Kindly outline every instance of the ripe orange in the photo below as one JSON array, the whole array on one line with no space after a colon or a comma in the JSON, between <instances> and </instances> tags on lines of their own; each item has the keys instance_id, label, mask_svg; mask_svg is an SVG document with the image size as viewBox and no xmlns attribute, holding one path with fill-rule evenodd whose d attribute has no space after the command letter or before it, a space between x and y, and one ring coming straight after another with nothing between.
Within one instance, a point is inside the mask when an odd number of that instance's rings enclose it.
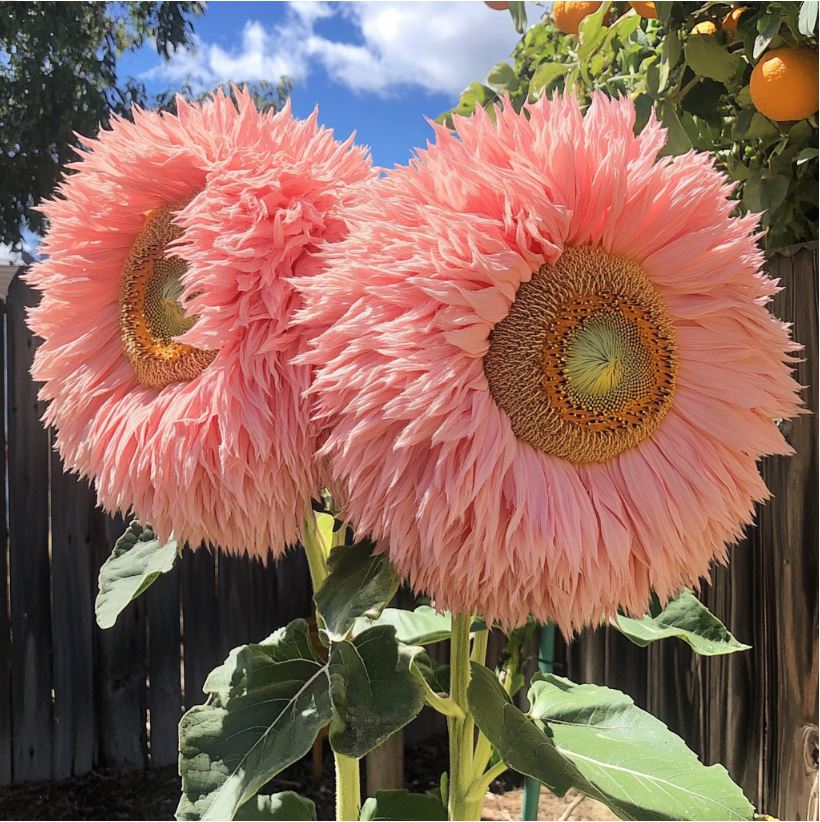
<instances>
[{"instance_id":1,"label":"ripe orange","mask_svg":"<svg viewBox=\"0 0 820 822\"><path fill-rule=\"evenodd\" d=\"M692 29L691 34L713 35L717 33L717 26L711 21L703 21L696 24Z\"/></svg>"},{"instance_id":2,"label":"ripe orange","mask_svg":"<svg viewBox=\"0 0 820 822\"><path fill-rule=\"evenodd\" d=\"M566 2L558 1L553 4L552 13L553 19L557 28L564 33L569 34L578 34L580 22L587 16L595 12L601 6L601 2Z\"/></svg>"},{"instance_id":3,"label":"ripe orange","mask_svg":"<svg viewBox=\"0 0 820 822\"><path fill-rule=\"evenodd\" d=\"M642 17L650 19L657 19L656 2L633 2L630 0L630 6Z\"/></svg>"},{"instance_id":4,"label":"ripe orange","mask_svg":"<svg viewBox=\"0 0 820 822\"><path fill-rule=\"evenodd\" d=\"M724 31L731 32L736 32L738 29L738 25L741 17L745 12L749 10L747 6L738 6L740 7L733 8L723 19L721 26Z\"/></svg>"},{"instance_id":5,"label":"ripe orange","mask_svg":"<svg viewBox=\"0 0 820 822\"><path fill-rule=\"evenodd\" d=\"M509 9L509 2L506 0L484 0L486 5L490 8L496 10L505 10Z\"/></svg>"},{"instance_id":6,"label":"ripe orange","mask_svg":"<svg viewBox=\"0 0 820 822\"><path fill-rule=\"evenodd\" d=\"M778 48L765 53L751 72L750 93L753 104L759 112L775 121L788 121L804 119L818 111L818 56L816 51L807 46L796 49Z\"/></svg>"}]
</instances>

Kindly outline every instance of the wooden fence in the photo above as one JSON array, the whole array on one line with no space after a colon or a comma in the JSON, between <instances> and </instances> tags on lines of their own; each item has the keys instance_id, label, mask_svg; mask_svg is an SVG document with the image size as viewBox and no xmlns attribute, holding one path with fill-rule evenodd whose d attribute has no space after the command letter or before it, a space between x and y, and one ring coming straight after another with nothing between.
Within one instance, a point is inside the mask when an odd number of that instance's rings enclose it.
<instances>
[{"instance_id":1,"label":"wooden fence","mask_svg":"<svg viewBox=\"0 0 820 822\"><path fill-rule=\"evenodd\" d=\"M97 511L88 485L64 474L39 421L42 410L28 372L35 344L24 324L24 310L35 298L30 289L16 277L1 308L0 356L5 360L6 383L0 382L0 407L7 415L0 432L8 458L0 498L0 608L0 784L67 777L98 767L129 768L168 764L176 761L176 725L182 709L201 700L204 677L234 645L262 638L274 628L310 611L309 577L303 554L293 550L275 565L206 551L188 552L172 573L162 578L107 631L98 630L92 617L98 569L125 526ZM788 437L798 451L796 457L767 459L763 470L775 499L762 509L748 540L733 549L730 569L719 568L703 594L707 603L753 651L711 660L694 657L683 644L672 640L641 650L610 631L587 632L568 647L558 643L558 670L574 678L624 689L680 733L708 762L723 761L759 809L785 819L816 818L818 653L816 416L812 413L788 424ZM799 374L811 412L817 409L817 255L805 249L792 258L772 257L769 273L783 279L784 290L775 300L775 312L795 324L795 335L807 348ZM428 718L419 726L439 727Z\"/></svg>"}]
</instances>

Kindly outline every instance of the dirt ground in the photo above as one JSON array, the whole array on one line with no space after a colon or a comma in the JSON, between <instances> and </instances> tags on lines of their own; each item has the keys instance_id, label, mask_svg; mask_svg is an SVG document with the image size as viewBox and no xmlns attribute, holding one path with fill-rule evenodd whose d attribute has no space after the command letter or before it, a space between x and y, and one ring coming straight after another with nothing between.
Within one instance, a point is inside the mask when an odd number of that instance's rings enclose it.
<instances>
[{"instance_id":1,"label":"dirt ground","mask_svg":"<svg viewBox=\"0 0 820 822\"><path fill-rule=\"evenodd\" d=\"M97 772L64 781L27 784L0 790L0 820L173 820L181 788L175 766L148 770L115 773ZM319 820L334 819L334 783L332 757L326 757L323 778L317 782L312 779L309 756L290 767L267 785L263 792L294 790L315 800ZM408 790L422 792L437 787L441 772L447 768L445 739L420 745L406 754L405 779ZM538 820L611 820L616 818L599 803L568 794L564 799L555 798L544 789L541 794ZM485 804L483 820L520 820L522 794L520 778L508 772L493 783Z\"/></svg>"}]
</instances>

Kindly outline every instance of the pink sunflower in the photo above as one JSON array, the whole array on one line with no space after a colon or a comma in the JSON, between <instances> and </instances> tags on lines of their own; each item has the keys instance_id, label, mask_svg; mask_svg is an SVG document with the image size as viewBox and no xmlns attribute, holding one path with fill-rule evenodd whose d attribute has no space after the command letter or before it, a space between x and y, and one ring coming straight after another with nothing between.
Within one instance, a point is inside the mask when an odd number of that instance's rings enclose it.
<instances>
[{"instance_id":1,"label":"pink sunflower","mask_svg":"<svg viewBox=\"0 0 820 822\"><path fill-rule=\"evenodd\" d=\"M348 489L348 514L358 529L381 540L399 571L443 608L518 625L529 614L569 631L624 610L642 614L654 589L663 599L698 580L752 519L755 502L768 496L755 463L761 455L790 453L775 421L797 414L799 402L789 363L797 347L766 307L777 286L763 274L754 215L732 217L731 188L707 155L658 157L666 133L654 120L636 137L632 103L597 96L585 116L571 98L539 101L518 114L510 107L455 120L455 133L436 127L436 144L385 176L349 214L350 235L324 252L324 273L302 283L307 305L298 318L316 331L307 360L314 364L315 418L329 430L323 451Z\"/></svg>"},{"instance_id":2,"label":"pink sunflower","mask_svg":"<svg viewBox=\"0 0 820 822\"><path fill-rule=\"evenodd\" d=\"M205 540L229 550L265 555L270 546L276 554L297 539L301 517L319 488L315 429L308 422L304 392L310 383L310 367L293 361L304 346L304 333L291 322L301 298L290 281L315 274L317 250L345 235L343 213L358 185L373 175L366 150L336 141L315 119L296 120L287 105L280 113L259 113L247 93L236 91L236 103L220 92L203 104L188 104L179 97L177 116L137 110L132 123L119 118L95 140L85 140L81 159L43 211L51 224L42 248L47 257L27 277L42 293L42 301L30 314L30 327L43 339L33 366L34 378L43 382L40 397L50 402L44 420L56 429L56 445L67 468L92 479L101 505L112 511L132 511L165 537L171 533L194 544Z\"/></svg>"}]
</instances>

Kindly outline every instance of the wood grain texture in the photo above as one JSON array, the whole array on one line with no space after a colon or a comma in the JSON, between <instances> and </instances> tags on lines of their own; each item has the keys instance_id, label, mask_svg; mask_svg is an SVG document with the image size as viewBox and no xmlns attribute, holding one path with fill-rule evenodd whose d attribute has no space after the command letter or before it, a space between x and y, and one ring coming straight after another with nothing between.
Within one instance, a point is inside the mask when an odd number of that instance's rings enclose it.
<instances>
[{"instance_id":1,"label":"wood grain texture","mask_svg":"<svg viewBox=\"0 0 820 822\"><path fill-rule=\"evenodd\" d=\"M93 562L92 537L95 496L86 482L63 472L62 462L56 452L51 452L52 606L54 713L54 779L60 779L87 772L93 767L96 735L96 721L94 679L94 598L97 590Z\"/></svg>"},{"instance_id":2,"label":"wood grain texture","mask_svg":"<svg viewBox=\"0 0 820 822\"><path fill-rule=\"evenodd\" d=\"M150 749L150 764L155 767L176 763L178 749L177 728L182 711L180 564L179 558L173 570L157 579L145 594L145 607L148 623L148 700L149 722L148 733Z\"/></svg>"},{"instance_id":3,"label":"wood grain texture","mask_svg":"<svg viewBox=\"0 0 820 822\"><path fill-rule=\"evenodd\" d=\"M184 675L183 690L184 705L186 709L203 702L205 697L202 688L208 673L225 658L220 649L219 616L216 582L216 559L214 553L204 547L194 551L186 546L180 564L182 599L183 658Z\"/></svg>"},{"instance_id":4,"label":"wood grain texture","mask_svg":"<svg viewBox=\"0 0 820 822\"><path fill-rule=\"evenodd\" d=\"M97 628L95 632L95 665L98 736L98 763L103 766L116 769L144 767L148 762L146 712L147 706L147 628L145 599L141 597L126 607L113 627L105 630ZM95 573L110 554L115 542L125 530L126 522L121 516L109 517L96 511L93 541L95 552Z\"/></svg>"},{"instance_id":5,"label":"wood grain texture","mask_svg":"<svg viewBox=\"0 0 820 822\"><path fill-rule=\"evenodd\" d=\"M9 617L8 548L6 470L0 472L0 785L8 785L12 779L12 689L11 666L11 629ZM0 301L0 363L5 363L6 347L6 306L4 301ZM5 416L6 400L5 380L0 379L0 415ZM0 453L7 454L6 424L0 426Z\"/></svg>"},{"instance_id":6,"label":"wood grain texture","mask_svg":"<svg viewBox=\"0 0 820 822\"><path fill-rule=\"evenodd\" d=\"M35 341L25 325L25 309L38 303L37 293L17 277L11 284L7 298L8 382L9 567L13 643L11 653L13 738L13 777L15 781L47 779L52 775L53 738L51 654L52 650L49 539L49 435L39 422L44 408L37 400L37 389L30 379L29 370L35 349Z\"/></svg>"}]
</instances>

